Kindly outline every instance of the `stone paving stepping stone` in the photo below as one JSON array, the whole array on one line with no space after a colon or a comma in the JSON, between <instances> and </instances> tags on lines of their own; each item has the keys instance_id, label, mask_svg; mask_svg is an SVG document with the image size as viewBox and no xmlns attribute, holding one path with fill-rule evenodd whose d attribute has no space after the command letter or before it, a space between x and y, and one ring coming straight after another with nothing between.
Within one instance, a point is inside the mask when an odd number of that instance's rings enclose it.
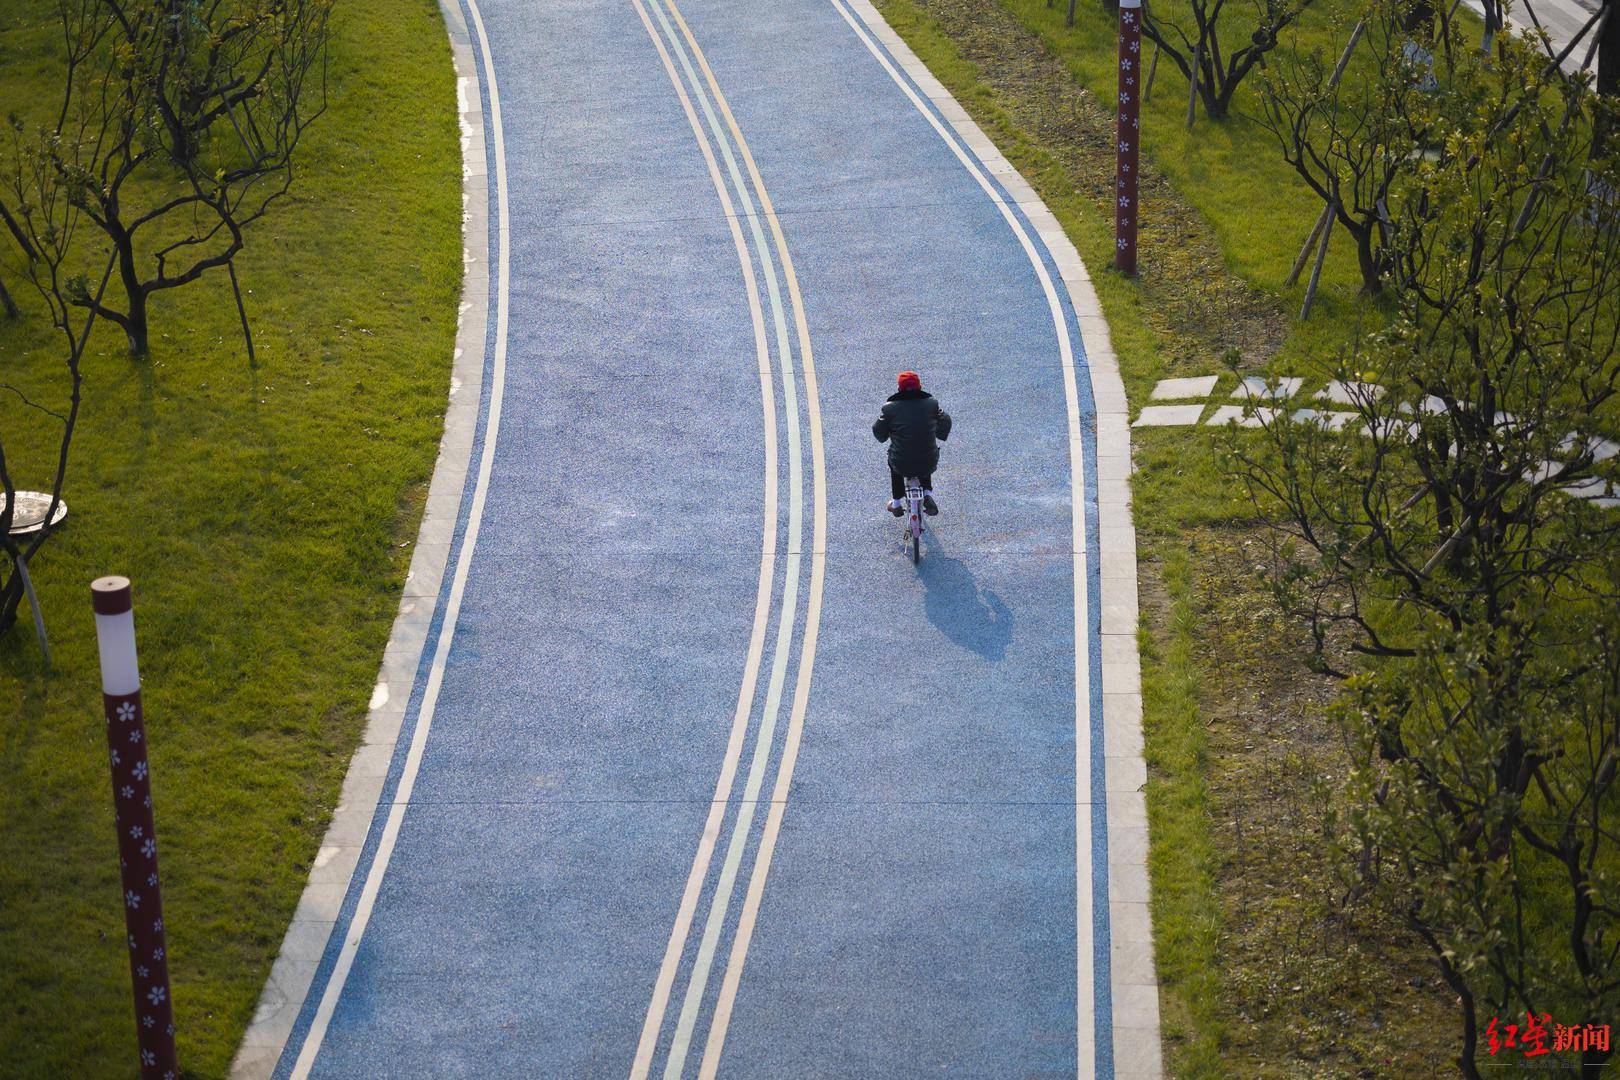
<instances>
[{"instance_id":1,"label":"stone paving stepping stone","mask_svg":"<svg viewBox=\"0 0 1620 1080\"><path fill-rule=\"evenodd\" d=\"M1437 396L1426 395L1418 411L1428 415L1444 415L1447 411L1445 402ZM1411 414L1414 408L1408 403L1399 403L1398 410L1404 413Z\"/></svg>"},{"instance_id":2,"label":"stone paving stepping stone","mask_svg":"<svg viewBox=\"0 0 1620 1080\"><path fill-rule=\"evenodd\" d=\"M1165 406L1145 406L1132 427L1143 427L1189 425L1197 424L1205 405L1201 402L1197 404Z\"/></svg>"},{"instance_id":3,"label":"stone paving stepping stone","mask_svg":"<svg viewBox=\"0 0 1620 1080\"><path fill-rule=\"evenodd\" d=\"M1322 410L1303 408L1295 411L1291 418L1297 423L1317 423L1335 431L1341 430L1352 420L1358 419L1360 414L1354 412L1334 410Z\"/></svg>"},{"instance_id":4,"label":"stone paving stepping stone","mask_svg":"<svg viewBox=\"0 0 1620 1080\"><path fill-rule=\"evenodd\" d=\"M1244 376L1239 386L1231 396L1235 398L1251 398L1277 400L1287 399L1295 394L1303 382L1303 377L1284 377L1271 381L1274 385L1268 385L1268 380L1262 376Z\"/></svg>"},{"instance_id":5,"label":"stone paving stepping stone","mask_svg":"<svg viewBox=\"0 0 1620 1080\"><path fill-rule=\"evenodd\" d=\"M1600 499L1608 494L1608 486L1606 481L1598 477L1593 477L1571 484L1560 489L1566 494L1572 497L1587 499Z\"/></svg>"},{"instance_id":6,"label":"stone paving stepping stone","mask_svg":"<svg viewBox=\"0 0 1620 1080\"><path fill-rule=\"evenodd\" d=\"M1165 379L1157 382L1150 396L1156 400L1206 397L1212 393L1218 381L1219 375Z\"/></svg>"},{"instance_id":7,"label":"stone paving stepping stone","mask_svg":"<svg viewBox=\"0 0 1620 1080\"><path fill-rule=\"evenodd\" d=\"M1526 481L1533 484L1545 481L1557 472L1560 467L1559 463L1548 461L1541 461L1533 468L1526 471L1523 476Z\"/></svg>"},{"instance_id":8,"label":"stone paving stepping stone","mask_svg":"<svg viewBox=\"0 0 1620 1080\"><path fill-rule=\"evenodd\" d=\"M1403 437L1408 440L1415 439L1421 432L1421 425L1414 421L1408 421L1389 418L1375 418L1368 424L1373 430L1387 438L1394 437Z\"/></svg>"},{"instance_id":9,"label":"stone paving stepping stone","mask_svg":"<svg viewBox=\"0 0 1620 1080\"><path fill-rule=\"evenodd\" d=\"M1355 405L1369 397L1375 399L1383 394L1384 388L1377 385L1337 380L1333 380L1324 388L1316 393L1315 397L1343 405Z\"/></svg>"},{"instance_id":10,"label":"stone paving stepping stone","mask_svg":"<svg viewBox=\"0 0 1620 1080\"><path fill-rule=\"evenodd\" d=\"M1277 417L1277 410L1266 408L1253 410L1252 414L1245 416L1247 409L1243 406L1229 405L1218 407L1206 422L1206 426L1219 426L1231 423L1247 428L1259 428L1264 423L1271 423Z\"/></svg>"},{"instance_id":11,"label":"stone paving stepping stone","mask_svg":"<svg viewBox=\"0 0 1620 1080\"><path fill-rule=\"evenodd\" d=\"M1591 449L1594 461L1604 461L1620 453L1620 444L1608 439L1599 437L1584 437L1576 433L1570 433L1559 444L1560 450L1573 456L1587 448Z\"/></svg>"}]
</instances>

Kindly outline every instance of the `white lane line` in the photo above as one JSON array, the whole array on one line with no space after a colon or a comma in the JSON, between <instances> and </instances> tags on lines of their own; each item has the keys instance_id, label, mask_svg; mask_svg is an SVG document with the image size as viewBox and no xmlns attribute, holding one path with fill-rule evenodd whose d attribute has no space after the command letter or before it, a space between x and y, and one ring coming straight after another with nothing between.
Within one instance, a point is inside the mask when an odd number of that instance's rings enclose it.
<instances>
[{"instance_id":1,"label":"white lane line","mask_svg":"<svg viewBox=\"0 0 1620 1080\"><path fill-rule=\"evenodd\" d=\"M947 129L906 81L842 0L830 0L852 30L989 196L1021 244L1043 288L1058 337L1068 420L1071 481L1072 544L1073 548L1076 703L1075 739L1076 753L1076 823L1077 1069L1079 1076L1095 1075L1095 1044L1092 883L1090 786L1092 777L1090 734L1089 623L1086 618L1089 584L1086 571L1083 450L1079 400L1072 345L1057 292L1033 242L1009 206L953 131Z\"/></svg>"},{"instance_id":2,"label":"white lane line","mask_svg":"<svg viewBox=\"0 0 1620 1080\"><path fill-rule=\"evenodd\" d=\"M811 576L805 628L793 702L771 802L708 1035L699 1072L700 1080L715 1077L757 918L796 763L808 701L818 639L824 587L826 538L825 461L818 386L805 308L788 244L755 160L715 76L674 0L665 0L702 68L743 156L773 234L781 258L793 309L805 384L810 426L814 498Z\"/></svg>"},{"instance_id":3,"label":"white lane line","mask_svg":"<svg viewBox=\"0 0 1620 1080\"><path fill-rule=\"evenodd\" d=\"M510 229L507 180L501 108L492 57L477 0L466 0L478 34L490 104L490 127L496 170L499 235L498 248L497 315L488 422L472 505L419 715L402 774L380 841L346 936L291 1075L296 1080L307 1077L315 1061L358 950L395 845L421 763L457 622L486 502L503 403L509 307L510 261Z\"/></svg>"},{"instance_id":4,"label":"white lane line","mask_svg":"<svg viewBox=\"0 0 1620 1080\"><path fill-rule=\"evenodd\" d=\"M759 222L759 216L725 134L715 116L709 96L659 0L649 0L720 149L745 212L765 274L777 332L788 427L790 475L789 527L783 598L765 705L745 788L677 1021L664 1074L667 1080L677 1080L683 1071L754 816L779 717L796 616L802 553L802 467L800 420L792 359L776 268ZM732 136L743 146L739 132L732 128Z\"/></svg>"},{"instance_id":5,"label":"white lane line","mask_svg":"<svg viewBox=\"0 0 1620 1080\"><path fill-rule=\"evenodd\" d=\"M668 1002L730 796L751 713L769 618L778 524L777 431L769 340L759 299L758 286L748 248L729 193L707 137L669 55L640 2L635 5L672 82L702 152L728 222L743 275L755 339L762 402L765 482L762 556L752 633L727 748L708 814L654 988L630 1075L633 1080L644 1080L649 1071Z\"/></svg>"}]
</instances>

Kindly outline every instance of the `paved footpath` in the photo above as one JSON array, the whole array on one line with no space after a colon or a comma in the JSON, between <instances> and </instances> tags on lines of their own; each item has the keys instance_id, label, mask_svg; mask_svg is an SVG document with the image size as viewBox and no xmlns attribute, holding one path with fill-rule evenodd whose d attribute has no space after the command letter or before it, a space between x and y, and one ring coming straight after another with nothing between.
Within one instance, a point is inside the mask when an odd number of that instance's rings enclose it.
<instances>
[{"instance_id":1,"label":"paved footpath","mask_svg":"<svg viewBox=\"0 0 1620 1080\"><path fill-rule=\"evenodd\" d=\"M1123 393L1085 271L1038 200L867 5L846 0L481 0L447 12L460 70L467 135L469 282L455 395L413 574L345 795L236 1066L239 1076L1157 1077L1157 1002L1147 907L1134 566ZM936 484L942 506L917 569L900 552L872 421L900 368L916 368L957 420Z\"/></svg>"},{"instance_id":2,"label":"paved footpath","mask_svg":"<svg viewBox=\"0 0 1620 1080\"><path fill-rule=\"evenodd\" d=\"M1599 8L1599 0L1509 0L1505 19L1512 28L1530 32L1538 26L1548 34L1552 56L1561 53L1575 36L1585 31L1585 35L1561 65L1566 72L1573 73L1585 68L1589 52L1592 57L1591 70L1596 71L1596 57L1593 48L1595 39L1587 24ZM1477 15L1484 16L1482 0L1467 0L1467 4Z\"/></svg>"}]
</instances>

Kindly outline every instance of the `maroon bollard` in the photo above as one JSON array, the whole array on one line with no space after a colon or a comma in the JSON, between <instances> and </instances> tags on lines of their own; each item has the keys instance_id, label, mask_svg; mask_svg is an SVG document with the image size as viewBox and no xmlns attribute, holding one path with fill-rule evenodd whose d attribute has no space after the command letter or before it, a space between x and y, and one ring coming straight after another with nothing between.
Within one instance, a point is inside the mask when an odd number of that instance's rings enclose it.
<instances>
[{"instance_id":1,"label":"maroon bollard","mask_svg":"<svg viewBox=\"0 0 1620 1080\"><path fill-rule=\"evenodd\" d=\"M98 641L129 954L142 1080L176 1080L178 1069L152 806L151 785L135 643L131 586L127 578L114 576L99 578L91 584Z\"/></svg>"},{"instance_id":2,"label":"maroon bollard","mask_svg":"<svg viewBox=\"0 0 1620 1080\"><path fill-rule=\"evenodd\" d=\"M1137 248L1140 78L1141 0L1119 0L1116 201L1116 244L1115 267L1124 274L1135 276Z\"/></svg>"}]
</instances>

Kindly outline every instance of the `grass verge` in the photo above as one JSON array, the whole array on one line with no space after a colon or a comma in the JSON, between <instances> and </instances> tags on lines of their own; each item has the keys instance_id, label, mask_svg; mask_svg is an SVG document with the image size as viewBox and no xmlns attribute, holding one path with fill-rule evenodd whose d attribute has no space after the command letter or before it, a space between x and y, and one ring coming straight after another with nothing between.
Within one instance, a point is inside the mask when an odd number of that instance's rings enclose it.
<instances>
[{"instance_id":1,"label":"grass verge","mask_svg":"<svg viewBox=\"0 0 1620 1080\"><path fill-rule=\"evenodd\" d=\"M294 193L254 229L239 264L259 353L256 369L246 361L227 280L218 274L154 300L152 358L131 361L115 328L99 326L85 362L85 403L65 494L70 518L33 564L57 663L45 671L26 621L0 643L0 957L0 1059L6 1076L131 1075L134 1046L88 581L105 572L129 573L135 585L182 1065L190 1076L224 1076L304 883L358 736L397 602L442 424L460 288L460 166L454 80L444 28L432 0L348 0L334 8L329 111L308 134ZM0 0L0 101L48 108L59 76L52 6ZM0 378L43 403L61 399L60 343L13 277L24 317L0 324ZM0 410L13 475L22 487L46 487L55 435L51 420L8 399Z\"/></svg>"},{"instance_id":2,"label":"grass verge","mask_svg":"<svg viewBox=\"0 0 1620 1080\"><path fill-rule=\"evenodd\" d=\"M1251 568L1256 523L1224 469L1216 432L1193 428L1137 431L1133 494L1141 574L1143 682L1155 928L1167 1064L1178 1077L1410 1077L1445 1068L1453 1051L1449 1001L1417 943L1390 929L1389 915L1346 904L1323 834L1324 788L1345 762L1322 708L1332 689L1304 672L1296 630L1278 619ZM1131 401L1142 402L1159 377L1216 373L1233 353L1242 367L1309 374L1308 360L1339 347L1362 321L1382 318L1378 307L1360 298L1351 253L1341 247L1329 257L1322 296L1309 324L1293 318L1301 292L1282 281L1317 208L1282 164L1268 133L1243 113L1218 126L1201 117L1192 135L1184 130L1186 84L1165 64L1143 122L1141 277L1133 282L1107 271L1112 255L1114 16L1084 4L1074 29L1041 0L880 0L886 18L1039 192L1090 266ZM1304 33L1321 42L1336 33L1331 7L1317 6Z\"/></svg>"}]
</instances>

